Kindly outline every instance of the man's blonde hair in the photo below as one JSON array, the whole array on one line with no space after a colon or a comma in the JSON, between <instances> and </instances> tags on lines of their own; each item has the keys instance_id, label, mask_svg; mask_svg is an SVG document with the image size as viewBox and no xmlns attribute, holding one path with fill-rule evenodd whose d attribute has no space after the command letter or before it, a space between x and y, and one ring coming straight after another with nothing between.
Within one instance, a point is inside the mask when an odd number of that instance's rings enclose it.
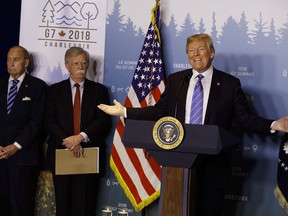
<instances>
[{"instance_id":1,"label":"man's blonde hair","mask_svg":"<svg viewBox=\"0 0 288 216\"><path fill-rule=\"evenodd\" d=\"M210 35L202 33L203 34L195 34L188 37L186 43L186 53L188 53L188 46L191 42L198 41L204 41L213 52L215 52L215 48L214 47L212 37L211 39Z\"/></svg>"}]
</instances>

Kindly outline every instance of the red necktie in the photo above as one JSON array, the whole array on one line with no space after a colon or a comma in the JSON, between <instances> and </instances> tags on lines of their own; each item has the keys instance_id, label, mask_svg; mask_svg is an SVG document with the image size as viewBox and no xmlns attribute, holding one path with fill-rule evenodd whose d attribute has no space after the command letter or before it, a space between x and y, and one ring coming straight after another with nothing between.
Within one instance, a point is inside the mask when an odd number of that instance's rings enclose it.
<instances>
[{"instance_id":1,"label":"red necktie","mask_svg":"<svg viewBox=\"0 0 288 216\"><path fill-rule=\"evenodd\" d=\"M79 90L80 85L77 83L75 83L74 86L76 87L76 91L74 101L73 111L74 117L74 133L75 135L80 133L80 88Z\"/></svg>"}]
</instances>

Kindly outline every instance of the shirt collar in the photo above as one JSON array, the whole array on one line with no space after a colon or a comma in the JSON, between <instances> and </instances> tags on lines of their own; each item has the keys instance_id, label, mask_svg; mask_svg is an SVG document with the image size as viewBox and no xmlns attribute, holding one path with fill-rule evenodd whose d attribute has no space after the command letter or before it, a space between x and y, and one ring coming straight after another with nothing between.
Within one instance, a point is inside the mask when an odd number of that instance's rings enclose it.
<instances>
[{"instance_id":1,"label":"shirt collar","mask_svg":"<svg viewBox=\"0 0 288 216\"><path fill-rule=\"evenodd\" d=\"M210 78L208 79L212 78L213 70L213 66L211 65L207 70L202 73L201 73L204 77L205 78ZM192 69L193 72L192 79L194 79L198 76L199 72L194 69Z\"/></svg>"},{"instance_id":2,"label":"shirt collar","mask_svg":"<svg viewBox=\"0 0 288 216\"><path fill-rule=\"evenodd\" d=\"M19 80L19 83L22 83L25 77L26 73L26 72L22 74L17 80ZM14 80L12 76L10 76L9 79L9 83L13 80Z\"/></svg>"},{"instance_id":3,"label":"shirt collar","mask_svg":"<svg viewBox=\"0 0 288 216\"><path fill-rule=\"evenodd\" d=\"M70 78L70 83L73 88L75 83L77 83ZM84 79L82 82L78 83L80 86L80 88L83 88L84 83Z\"/></svg>"}]
</instances>

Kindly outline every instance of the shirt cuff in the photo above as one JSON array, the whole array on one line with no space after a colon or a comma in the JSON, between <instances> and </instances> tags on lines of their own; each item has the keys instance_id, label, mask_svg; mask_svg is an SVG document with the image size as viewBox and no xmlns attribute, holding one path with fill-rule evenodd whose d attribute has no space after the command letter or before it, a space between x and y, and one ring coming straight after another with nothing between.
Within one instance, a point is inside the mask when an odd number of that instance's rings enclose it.
<instances>
[{"instance_id":1,"label":"shirt cuff","mask_svg":"<svg viewBox=\"0 0 288 216\"><path fill-rule=\"evenodd\" d=\"M22 147L19 143L15 142L13 144L19 149L20 149L21 151Z\"/></svg>"},{"instance_id":2,"label":"shirt cuff","mask_svg":"<svg viewBox=\"0 0 288 216\"><path fill-rule=\"evenodd\" d=\"M271 128L272 128L276 121L273 121L270 127ZM271 129L270 131L271 133L275 133L276 131Z\"/></svg>"},{"instance_id":3,"label":"shirt cuff","mask_svg":"<svg viewBox=\"0 0 288 216\"><path fill-rule=\"evenodd\" d=\"M86 133L82 132L80 132L80 135L82 135L84 139L83 143L84 142L86 143L90 141L89 138Z\"/></svg>"},{"instance_id":4,"label":"shirt cuff","mask_svg":"<svg viewBox=\"0 0 288 216\"><path fill-rule=\"evenodd\" d=\"M124 107L124 118L127 118L127 109L128 108Z\"/></svg>"}]
</instances>

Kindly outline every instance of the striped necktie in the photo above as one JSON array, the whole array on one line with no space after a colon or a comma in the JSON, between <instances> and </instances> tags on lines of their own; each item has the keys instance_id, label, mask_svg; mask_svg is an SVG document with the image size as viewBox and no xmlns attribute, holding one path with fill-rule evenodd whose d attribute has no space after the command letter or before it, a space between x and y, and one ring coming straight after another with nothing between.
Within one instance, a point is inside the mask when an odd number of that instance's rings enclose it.
<instances>
[{"instance_id":1,"label":"striped necktie","mask_svg":"<svg viewBox=\"0 0 288 216\"><path fill-rule=\"evenodd\" d=\"M17 93L17 85L19 81L20 80L12 80L12 85L10 87L7 100L7 114L9 114L13 105L15 97L16 97Z\"/></svg>"},{"instance_id":2,"label":"striped necktie","mask_svg":"<svg viewBox=\"0 0 288 216\"><path fill-rule=\"evenodd\" d=\"M192 102L190 116L190 124L202 124L203 106L203 87L201 81L204 77L202 74L200 74L196 77L198 77L198 80L195 86L192 99Z\"/></svg>"}]
</instances>

